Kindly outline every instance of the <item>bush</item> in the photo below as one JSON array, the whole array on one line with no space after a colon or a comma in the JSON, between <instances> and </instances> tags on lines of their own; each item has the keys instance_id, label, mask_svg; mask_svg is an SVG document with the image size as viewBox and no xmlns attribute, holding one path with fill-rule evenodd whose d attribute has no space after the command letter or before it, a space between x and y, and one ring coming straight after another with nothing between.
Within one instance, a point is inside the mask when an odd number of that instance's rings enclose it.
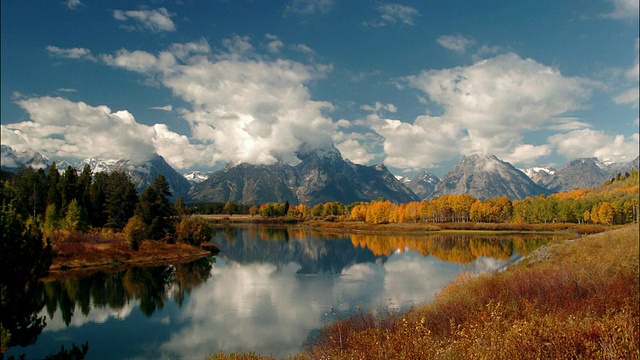
<instances>
[{"instance_id":1,"label":"bush","mask_svg":"<svg viewBox=\"0 0 640 360\"><path fill-rule=\"evenodd\" d=\"M123 230L124 237L130 245L132 250L137 251L141 242L146 238L147 232L147 227L140 216L134 214L128 221L126 225Z\"/></svg>"},{"instance_id":2,"label":"bush","mask_svg":"<svg viewBox=\"0 0 640 360\"><path fill-rule=\"evenodd\" d=\"M185 217L176 225L176 233L177 241L180 242L192 245L199 245L204 242L209 241L213 233L213 228L209 222L199 217L191 216Z\"/></svg>"}]
</instances>

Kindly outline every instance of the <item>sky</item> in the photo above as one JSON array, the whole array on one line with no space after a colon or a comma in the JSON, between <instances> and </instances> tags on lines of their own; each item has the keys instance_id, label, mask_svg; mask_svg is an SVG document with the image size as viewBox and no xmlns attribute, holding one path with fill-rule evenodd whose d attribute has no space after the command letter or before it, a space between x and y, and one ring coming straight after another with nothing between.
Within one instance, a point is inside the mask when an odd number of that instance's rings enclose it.
<instances>
[{"instance_id":1,"label":"sky","mask_svg":"<svg viewBox=\"0 0 640 360\"><path fill-rule=\"evenodd\" d=\"M171 1L26 0L1 2L1 90L0 103L1 143L18 151L37 150L49 159L124 158L142 162L156 152L181 173L190 170L212 171L234 161L268 165L278 161L296 165L298 150L336 146L346 158L361 165L385 164L396 174L411 175L425 169L440 175L463 155L478 152L493 154L517 167L548 165L558 167L580 156L620 162L630 161L639 155L639 49L638 0L430 1L298 0L270 1L251 0Z\"/></svg>"}]
</instances>

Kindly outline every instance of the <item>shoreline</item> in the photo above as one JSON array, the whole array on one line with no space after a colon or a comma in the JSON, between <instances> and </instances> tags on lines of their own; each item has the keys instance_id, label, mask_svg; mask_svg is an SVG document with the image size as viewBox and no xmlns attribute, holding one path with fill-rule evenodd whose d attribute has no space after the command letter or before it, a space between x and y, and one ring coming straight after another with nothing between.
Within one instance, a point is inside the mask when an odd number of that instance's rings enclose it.
<instances>
[{"instance_id":1,"label":"shoreline","mask_svg":"<svg viewBox=\"0 0 640 360\"><path fill-rule=\"evenodd\" d=\"M119 238L113 239L102 239L102 241L72 242L64 242L53 244L54 256L51 265L47 274L43 279L59 278L101 271L116 271L133 266L157 266L169 264L184 263L196 260L208 256L216 255L220 250L216 245L208 243L198 246L183 244L169 244L156 241L146 240L142 242L138 251L131 250L128 245Z\"/></svg>"}]
</instances>

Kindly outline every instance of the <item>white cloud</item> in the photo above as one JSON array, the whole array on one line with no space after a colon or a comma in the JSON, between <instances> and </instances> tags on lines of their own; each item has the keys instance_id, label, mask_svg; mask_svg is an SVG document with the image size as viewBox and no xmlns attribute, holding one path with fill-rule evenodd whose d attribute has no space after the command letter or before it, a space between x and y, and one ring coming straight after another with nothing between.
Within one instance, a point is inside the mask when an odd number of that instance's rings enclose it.
<instances>
[{"instance_id":1,"label":"white cloud","mask_svg":"<svg viewBox=\"0 0 640 360\"><path fill-rule=\"evenodd\" d=\"M210 152L205 145L192 144L187 136L170 131L168 127L164 124L156 124L152 127L154 132L151 140L156 152L160 155L172 166L178 169L185 169L190 168L197 164L203 166L214 166L211 155L206 155Z\"/></svg>"},{"instance_id":2,"label":"white cloud","mask_svg":"<svg viewBox=\"0 0 640 360\"><path fill-rule=\"evenodd\" d=\"M391 104L385 104L378 102L376 102L373 106L367 105L365 105L361 106L361 109L371 112L379 112L383 110L388 112L393 113L397 112L397 108L395 105Z\"/></svg>"},{"instance_id":3,"label":"white cloud","mask_svg":"<svg viewBox=\"0 0 640 360\"><path fill-rule=\"evenodd\" d=\"M603 15L607 17L619 19L638 19L639 13L639 0L608 0L612 3L613 7L612 11Z\"/></svg>"},{"instance_id":4,"label":"white cloud","mask_svg":"<svg viewBox=\"0 0 640 360\"><path fill-rule=\"evenodd\" d=\"M386 156L385 164L396 167L414 170L433 167L440 162L456 156L469 140L467 136L459 124L447 121L441 118L426 116L418 117L412 124L392 119L384 119L373 113L366 118L370 123L371 128L384 138L384 152Z\"/></svg>"},{"instance_id":5,"label":"white cloud","mask_svg":"<svg viewBox=\"0 0 640 360\"><path fill-rule=\"evenodd\" d=\"M514 163L527 165L531 165L535 164L536 160L541 157L551 154L552 148L550 145L546 144L538 146L533 145L529 144L524 144L516 147L510 154L504 155L502 159L510 163Z\"/></svg>"},{"instance_id":6,"label":"white cloud","mask_svg":"<svg viewBox=\"0 0 640 360\"><path fill-rule=\"evenodd\" d=\"M102 55L101 57L102 61L109 65L116 67L123 68L127 70L145 73L157 69L158 62L155 56L145 51L130 51L123 49L117 52L115 56L109 55Z\"/></svg>"},{"instance_id":7,"label":"white cloud","mask_svg":"<svg viewBox=\"0 0 640 360\"><path fill-rule=\"evenodd\" d=\"M170 112L173 111L173 106L170 104L164 106L150 107L149 109L153 110L157 110Z\"/></svg>"},{"instance_id":8,"label":"white cloud","mask_svg":"<svg viewBox=\"0 0 640 360\"><path fill-rule=\"evenodd\" d=\"M285 12L287 13L310 14L318 12L322 13L326 13L330 11L334 4L335 0L293 0L290 5L285 8Z\"/></svg>"},{"instance_id":9,"label":"white cloud","mask_svg":"<svg viewBox=\"0 0 640 360\"><path fill-rule=\"evenodd\" d=\"M630 68L626 70L624 74L627 81L629 82L621 86L627 87L627 86L631 85L631 87L614 97L613 100L616 104L629 104L636 108L640 107L639 106L640 97L638 83L640 75L640 59L638 55L640 47L640 40L638 37L634 46L636 55L634 63Z\"/></svg>"},{"instance_id":10,"label":"white cloud","mask_svg":"<svg viewBox=\"0 0 640 360\"><path fill-rule=\"evenodd\" d=\"M620 94L613 99L616 104L631 104L637 109L640 97L640 91L636 86L635 88L631 88Z\"/></svg>"},{"instance_id":11,"label":"white cloud","mask_svg":"<svg viewBox=\"0 0 640 360\"><path fill-rule=\"evenodd\" d=\"M211 165L203 154L206 149L190 144L186 136L173 133L164 125L147 126L136 122L132 114L125 110L115 112L105 106L94 107L82 102L74 102L58 97L41 97L21 100L17 102L29 115L29 121L2 125L1 141L18 151L25 151L31 148L37 149L50 159L95 157L109 159L129 159L134 163L146 161L154 152L160 154L175 168L185 168L193 165L193 160L205 165Z\"/></svg>"},{"instance_id":12,"label":"white cloud","mask_svg":"<svg viewBox=\"0 0 640 360\"><path fill-rule=\"evenodd\" d=\"M384 138L372 131L366 132L358 132L349 129L349 126L337 126L337 130L333 134L332 139L336 146L344 157L358 164L367 164L374 161L380 163L383 159L382 153L383 151Z\"/></svg>"},{"instance_id":13,"label":"white cloud","mask_svg":"<svg viewBox=\"0 0 640 360\"><path fill-rule=\"evenodd\" d=\"M424 116L415 120L413 124L403 123L397 120L386 120L386 124L374 121L376 131L385 137L385 151L388 155L386 164L399 167L428 167L435 160L443 161L457 154L478 151L504 156L517 156L513 150L525 145L522 139L525 132L561 124L557 116L581 108L581 103L590 96L590 82L581 78L564 76L557 70L530 59L523 59L511 53L480 61L470 66L439 70L429 70L405 79L407 83L425 93L430 99L444 109L444 114L439 117ZM416 144L422 155L407 155L407 144ZM539 147L541 155L546 151Z\"/></svg>"},{"instance_id":14,"label":"white cloud","mask_svg":"<svg viewBox=\"0 0 640 360\"><path fill-rule=\"evenodd\" d=\"M166 31L171 32L176 30L176 26L171 19L172 15L168 12L166 8L133 10L124 11L122 10L114 10L113 15L114 18L119 21L126 21L131 20L135 21L138 29L145 29L154 32L161 32Z\"/></svg>"},{"instance_id":15,"label":"white cloud","mask_svg":"<svg viewBox=\"0 0 640 360\"><path fill-rule=\"evenodd\" d=\"M278 53L284 45L284 43L280 40L279 40L277 36L269 34L268 33L265 37L269 40L270 40L268 44L267 45L268 50L273 53Z\"/></svg>"},{"instance_id":16,"label":"white cloud","mask_svg":"<svg viewBox=\"0 0 640 360\"><path fill-rule=\"evenodd\" d=\"M68 0L64 3L69 9L74 10L83 5L81 1L79 0Z\"/></svg>"},{"instance_id":17,"label":"white cloud","mask_svg":"<svg viewBox=\"0 0 640 360\"><path fill-rule=\"evenodd\" d=\"M205 57L200 54L185 56L181 64L176 59L174 46L156 56L147 52L122 50L115 55L106 55L101 58L109 65L143 73L156 78L176 96L191 104L191 109L183 111L183 116L191 125L193 141L209 148L215 162L242 161L257 164L270 164L279 159L289 163L299 162L295 154L301 144L306 143L313 147L329 145L333 126L331 119L324 117L323 112L333 108L328 102L313 101L305 84L324 75L330 68L321 65L307 66L297 62L281 59L269 61L253 55L252 46L247 37L234 37L223 42L229 51Z\"/></svg>"},{"instance_id":18,"label":"white cloud","mask_svg":"<svg viewBox=\"0 0 640 360\"><path fill-rule=\"evenodd\" d=\"M294 50L301 53L309 55L315 53L313 52L315 51L306 45L302 44L298 44L293 46L293 50Z\"/></svg>"},{"instance_id":19,"label":"white cloud","mask_svg":"<svg viewBox=\"0 0 640 360\"><path fill-rule=\"evenodd\" d=\"M445 35L440 37L436 40L440 45L450 50L460 53L466 52L467 48L475 44L475 40L467 38L461 35Z\"/></svg>"},{"instance_id":20,"label":"white cloud","mask_svg":"<svg viewBox=\"0 0 640 360\"><path fill-rule=\"evenodd\" d=\"M76 47L74 48L61 48L54 46L50 45L45 48L51 55L64 58L75 59L84 59L88 60L95 61L95 59L91 53L90 49Z\"/></svg>"},{"instance_id":21,"label":"white cloud","mask_svg":"<svg viewBox=\"0 0 640 360\"><path fill-rule=\"evenodd\" d=\"M68 93L72 93L77 92L77 89L69 88L60 88L55 91L59 92Z\"/></svg>"},{"instance_id":22,"label":"white cloud","mask_svg":"<svg viewBox=\"0 0 640 360\"><path fill-rule=\"evenodd\" d=\"M380 19L365 24L374 27L381 27L394 24L415 25L415 18L421 15L419 11L411 6L407 6L395 3L388 4L380 4L376 9L380 15Z\"/></svg>"},{"instance_id":23,"label":"white cloud","mask_svg":"<svg viewBox=\"0 0 640 360\"><path fill-rule=\"evenodd\" d=\"M596 157L603 160L612 160L618 162L630 161L638 156L639 142L639 135L636 133L627 138L623 135L610 135L605 132L587 129L573 131L568 133L553 135L549 137L549 141L553 146L557 147L557 152L570 159L581 157Z\"/></svg>"}]
</instances>

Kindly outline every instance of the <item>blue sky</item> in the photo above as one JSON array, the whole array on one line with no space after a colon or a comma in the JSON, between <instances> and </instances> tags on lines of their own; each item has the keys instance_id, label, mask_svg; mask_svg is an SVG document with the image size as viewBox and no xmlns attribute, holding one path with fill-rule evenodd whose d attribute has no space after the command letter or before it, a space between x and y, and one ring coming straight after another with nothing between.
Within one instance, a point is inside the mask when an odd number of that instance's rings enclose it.
<instances>
[{"instance_id":1,"label":"blue sky","mask_svg":"<svg viewBox=\"0 0 640 360\"><path fill-rule=\"evenodd\" d=\"M439 175L463 154L481 152L493 154L520 167L541 164L559 166L574 158L595 156L603 160L628 161L638 156L638 0L516 1L415 1L393 2L343 0L231 1L57 1L3 1L1 5L1 141L17 150L36 149L52 160L94 157L143 160L155 151L179 171L216 169L231 161L267 164L280 160L294 164L299 147L324 147L332 143L352 162L364 164L384 163L398 174L412 174L425 168Z\"/></svg>"}]
</instances>

